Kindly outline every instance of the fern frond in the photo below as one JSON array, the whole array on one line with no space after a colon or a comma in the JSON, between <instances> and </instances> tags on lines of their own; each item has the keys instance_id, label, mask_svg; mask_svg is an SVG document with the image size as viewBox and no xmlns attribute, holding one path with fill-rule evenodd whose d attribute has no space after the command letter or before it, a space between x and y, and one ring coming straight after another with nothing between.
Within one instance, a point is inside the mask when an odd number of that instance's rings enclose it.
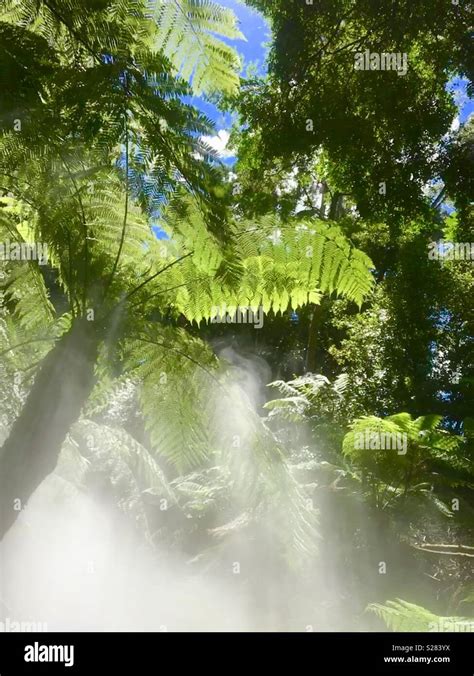
<instances>
[{"instance_id":1,"label":"fern frond","mask_svg":"<svg viewBox=\"0 0 474 676\"><path fill-rule=\"evenodd\" d=\"M235 50L216 36L221 36L232 40L245 39L237 27L236 17L232 11L208 0L154 0L155 16L158 26L157 48L163 51L173 64L176 73L192 83L195 94L221 92L235 94L239 84L240 60Z\"/></svg>"},{"instance_id":2,"label":"fern frond","mask_svg":"<svg viewBox=\"0 0 474 676\"><path fill-rule=\"evenodd\" d=\"M172 502L176 502L173 492L163 472L156 461L147 449L121 427L112 427L108 425L96 423L87 419L83 418L73 426L72 436L85 440L91 458L100 448L100 453L107 455L111 458L124 463L130 470L140 492L149 491Z\"/></svg>"},{"instance_id":3,"label":"fern frond","mask_svg":"<svg viewBox=\"0 0 474 676\"><path fill-rule=\"evenodd\" d=\"M367 610L374 613L384 621L388 628L395 632L470 632L474 631L474 620L469 618L457 617L445 617L439 616L422 607L400 599L393 601L388 600L385 604L373 603L368 606Z\"/></svg>"}]
</instances>

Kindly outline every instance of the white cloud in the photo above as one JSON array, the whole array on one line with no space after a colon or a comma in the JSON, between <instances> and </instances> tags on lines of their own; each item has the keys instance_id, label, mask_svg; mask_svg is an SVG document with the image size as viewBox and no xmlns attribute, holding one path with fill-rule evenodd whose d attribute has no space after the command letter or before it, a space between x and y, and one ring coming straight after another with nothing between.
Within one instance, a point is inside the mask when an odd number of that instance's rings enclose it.
<instances>
[{"instance_id":1,"label":"white cloud","mask_svg":"<svg viewBox=\"0 0 474 676\"><path fill-rule=\"evenodd\" d=\"M460 124L460 119L458 115L453 119L450 130L451 132L455 132L459 130Z\"/></svg>"},{"instance_id":2,"label":"white cloud","mask_svg":"<svg viewBox=\"0 0 474 676\"><path fill-rule=\"evenodd\" d=\"M227 148L228 141L229 141L230 134L227 130L223 129L218 132L218 135L210 136L204 136L200 139L205 143L206 143L214 149L219 155L221 159L225 159L230 158L235 156L235 152Z\"/></svg>"}]
</instances>

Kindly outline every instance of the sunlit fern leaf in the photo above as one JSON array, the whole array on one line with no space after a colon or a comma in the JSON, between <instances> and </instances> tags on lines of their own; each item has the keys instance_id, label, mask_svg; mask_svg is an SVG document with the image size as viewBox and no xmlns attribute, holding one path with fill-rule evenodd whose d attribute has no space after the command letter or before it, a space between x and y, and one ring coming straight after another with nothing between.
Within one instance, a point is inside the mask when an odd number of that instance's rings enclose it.
<instances>
[{"instance_id":1,"label":"sunlit fern leaf","mask_svg":"<svg viewBox=\"0 0 474 676\"><path fill-rule=\"evenodd\" d=\"M236 250L242 253L240 257L246 271L242 284L250 288L255 287L262 298L278 294L278 300L275 304L277 312L287 308L291 298L293 310L307 301L310 293L338 293L360 304L372 287L373 281L370 271L370 261L365 255L352 248L341 231L322 222L309 223L302 229L301 223L280 223L274 218L256 224L238 224L235 231Z\"/></svg>"},{"instance_id":2,"label":"sunlit fern leaf","mask_svg":"<svg viewBox=\"0 0 474 676\"><path fill-rule=\"evenodd\" d=\"M356 420L351 424L351 428L344 438L343 445L343 453L357 462L376 462L379 457L382 453L380 443L376 449L376 442L388 435L388 438L394 438L401 433L401 429L397 423L389 418L382 419L375 416L364 416ZM367 447L365 440L367 438L374 439L374 448ZM385 453L385 446L382 452Z\"/></svg>"},{"instance_id":3,"label":"sunlit fern leaf","mask_svg":"<svg viewBox=\"0 0 474 676\"><path fill-rule=\"evenodd\" d=\"M323 292L344 295L360 305L373 286L370 260L352 247L335 225L330 228L322 222L313 224L314 228L289 223L283 224L275 217L266 217L257 223L235 222L231 227L231 240L223 258L221 246L210 234L202 215L193 203L184 199L164 212L162 227L174 241L193 250L193 258L185 261L180 268L182 276L194 281L178 291L176 306L191 321L212 320L216 307L262 307L264 312L284 312L291 308L295 309L308 303L318 303ZM226 272L227 261L233 256L230 274Z\"/></svg>"},{"instance_id":4,"label":"sunlit fern leaf","mask_svg":"<svg viewBox=\"0 0 474 676\"><path fill-rule=\"evenodd\" d=\"M157 45L171 61L177 73L192 83L193 89L197 94L204 93L211 94L216 92L235 93L239 84L240 60L235 50L216 36L235 40L244 38L237 27L236 17L232 11L208 0L152 0L155 7L155 16L159 29Z\"/></svg>"}]
</instances>

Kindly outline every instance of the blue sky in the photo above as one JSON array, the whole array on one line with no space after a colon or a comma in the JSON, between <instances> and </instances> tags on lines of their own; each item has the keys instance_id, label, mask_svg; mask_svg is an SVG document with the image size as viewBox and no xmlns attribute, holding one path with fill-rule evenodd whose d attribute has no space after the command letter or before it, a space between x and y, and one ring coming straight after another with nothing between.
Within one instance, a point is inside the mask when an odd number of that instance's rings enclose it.
<instances>
[{"instance_id":1,"label":"blue sky","mask_svg":"<svg viewBox=\"0 0 474 676\"><path fill-rule=\"evenodd\" d=\"M247 42L240 41L235 45L240 53L244 58L244 65L254 61L259 62L260 68L260 72L265 72L265 59L267 51L265 46L270 40L270 29L267 22L259 12L247 6L240 0L219 0L219 4L233 10L239 20L241 32L245 35Z\"/></svg>"},{"instance_id":2,"label":"blue sky","mask_svg":"<svg viewBox=\"0 0 474 676\"><path fill-rule=\"evenodd\" d=\"M455 78L448 84L448 89L453 92L455 102L459 110L459 118L461 123L464 123L474 111L474 100L469 98L466 91L468 80L465 78Z\"/></svg>"}]
</instances>

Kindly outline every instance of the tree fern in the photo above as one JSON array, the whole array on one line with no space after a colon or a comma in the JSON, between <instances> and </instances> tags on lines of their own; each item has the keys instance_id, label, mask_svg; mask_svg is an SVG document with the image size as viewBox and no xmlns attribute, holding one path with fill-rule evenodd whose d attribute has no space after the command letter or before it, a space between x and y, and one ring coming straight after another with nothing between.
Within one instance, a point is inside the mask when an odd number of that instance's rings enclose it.
<instances>
[{"instance_id":1,"label":"tree fern","mask_svg":"<svg viewBox=\"0 0 474 676\"><path fill-rule=\"evenodd\" d=\"M208 122L180 100L188 90L183 80L172 76L168 60L149 46L155 31L140 2L111 2L107 12L98 10L93 19L80 13L78 4L68 0L53 3L12 0L6 8L42 43L52 44L57 60L58 76L45 93L45 102L22 135L5 128L0 138L0 174L3 188L25 204L28 227L35 241L47 243L52 267L68 304L62 320L87 327L100 348L96 374L107 370L111 386L117 373L140 380L140 404L154 450L184 472L215 464L216 457L232 478L232 490L244 503L257 505L286 525L281 531L288 551L315 551L314 511L289 471L283 450L248 402L239 404L239 418L247 431L239 454L232 449L234 423L222 431L215 425L215 411L225 399L231 409L233 394L222 371L210 372L217 362L210 348L182 327L213 318L214 306L262 305L266 311L280 312L319 300L322 293L340 292L359 303L371 287L370 261L352 248L341 232L322 223L286 224L270 217L255 225L235 218L229 223L225 210L213 203L213 171L196 151L203 148L198 136L209 129ZM157 241L150 227L157 201L179 185L184 187L183 209L173 202L158 220L170 239ZM223 22L232 31L228 12L220 13L208 3L192 4L198 11L190 17L206 30ZM103 433L127 450L129 463L140 461L141 473L145 472L147 455L109 429ZM211 76L220 87L223 81L206 66L193 73L199 87ZM70 68L69 57L73 52L78 67ZM209 51L215 52L215 39L208 38ZM274 229L281 231L281 240L271 239ZM21 224L10 218L18 234ZM42 75L39 71L37 84L41 91ZM227 261L234 262L226 275ZM175 36L182 30L176 23Z\"/></svg>"},{"instance_id":2,"label":"tree fern","mask_svg":"<svg viewBox=\"0 0 474 676\"><path fill-rule=\"evenodd\" d=\"M343 442L343 453L362 473L371 486L378 505L383 508L398 503L403 504L409 496L425 498L446 516L454 516L443 499L432 490L447 491L461 485L471 486L473 479L473 466L465 451L465 439L440 429L441 417L436 415L420 416L414 420L407 412L381 418L374 416L365 416L354 421ZM387 448L377 441L383 438L391 439ZM403 440L404 449L397 447L395 440ZM366 443L366 439L375 439L373 446Z\"/></svg>"}]
</instances>

